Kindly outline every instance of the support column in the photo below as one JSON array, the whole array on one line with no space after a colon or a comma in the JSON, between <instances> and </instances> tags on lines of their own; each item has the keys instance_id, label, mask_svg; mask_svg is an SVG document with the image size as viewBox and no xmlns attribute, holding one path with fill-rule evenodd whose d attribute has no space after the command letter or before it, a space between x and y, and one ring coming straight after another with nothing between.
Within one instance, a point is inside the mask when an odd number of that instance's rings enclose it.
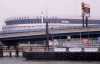
<instances>
[{"instance_id":1,"label":"support column","mask_svg":"<svg viewBox=\"0 0 100 64\"><path fill-rule=\"evenodd\" d=\"M3 57L3 48L0 44L0 57Z\"/></svg>"},{"instance_id":2,"label":"support column","mask_svg":"<svg viewBox=\"0 0 100 64\"><path fill-rule=\"evenodd\" d=\"M20 57L19 56L18 46L16 44L15 48L16 52L16 57Z\"/></svg>"},{"instance_id":3,"label":"support column","mask_svg":"<svg viewBox=\"0 0 100 64\"><path fill-rule=\"evenodd\" d=\"M8 53L9 51L9 57L12 57L11 52L11 48L10 50L11 46L8 46L8 51L9 49Z\"/></svg>"}]
</instances>

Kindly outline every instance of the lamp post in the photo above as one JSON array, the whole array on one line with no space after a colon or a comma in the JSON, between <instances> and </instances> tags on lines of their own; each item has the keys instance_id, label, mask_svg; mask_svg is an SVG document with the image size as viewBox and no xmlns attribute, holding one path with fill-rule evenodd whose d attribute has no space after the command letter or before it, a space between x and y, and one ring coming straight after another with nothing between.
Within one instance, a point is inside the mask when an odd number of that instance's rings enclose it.
<instances>
[{"instance_id":1,"label":"lamp post","mask_svg":"<svg viewBox=\"0 0 100 64\"><path fill-rule=\"evenodd\" d=\"M85 24L84 18L84 14L82 17L82 24L83 22L82 27L84 28L85 27L84 22Z\"/></svg>"},{"instance_id":2,"label":"lamp post","mask_svg":"<svg viewBox=\"0 0 100 64\"><path fill-rule=\"evenodd\" d=\"M49 34L48 25L48 21L46 21L46 44L49 49Z\"/></svg>"},{"instance_id":3,"label":"lamp post","mask_svg":"<svg viewBox=\"0 0 100 64\"><path fill-rule=\"evenodd\" d=\"M88 16L86 16L85 19L86 23L86 27L88 27Z\"/></svg>"},{"instance_id":4,"label":"lamp post","mask_svg":"<svg viewBox=\"0 0 100 64\"><path fill-rule=\"evenodd\" d=\"M84 2L81 3L82 15L82 27L84 28L85 27L84 22L85 24L84 17L85 17L84 12Z\"/></svg>"}]
</instances>

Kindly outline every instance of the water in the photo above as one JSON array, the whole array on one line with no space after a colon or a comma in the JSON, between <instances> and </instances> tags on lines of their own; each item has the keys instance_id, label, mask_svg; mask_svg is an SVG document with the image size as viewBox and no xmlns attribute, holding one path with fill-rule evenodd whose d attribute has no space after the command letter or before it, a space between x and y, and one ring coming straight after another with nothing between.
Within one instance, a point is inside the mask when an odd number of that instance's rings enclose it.
<instances>
[{"instance_id":1,"label":"water","mask_svg":"<svg viewBox=\"0 0 100 64\"><path fill-rule=\"evenodd\" d=\"M55 61L51 60L45 60L47 61L43 60L39 61L41 60L25 60L25 58L19 57L15 58L17 57L10 57L12 58L8 57L2 57L4 58L0 58L0 64L100 64L100 61L66 61L68 60L64 61L62 61L58 60L60 61L56 60L58 61L54 60Z\"/></svg>"}]
</instances>

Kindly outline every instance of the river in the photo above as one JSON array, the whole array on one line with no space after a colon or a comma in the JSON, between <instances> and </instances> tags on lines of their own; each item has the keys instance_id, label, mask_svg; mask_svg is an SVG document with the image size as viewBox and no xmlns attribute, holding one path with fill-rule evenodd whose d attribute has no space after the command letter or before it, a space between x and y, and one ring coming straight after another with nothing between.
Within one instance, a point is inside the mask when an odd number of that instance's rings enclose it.
<instances>
[{"instance_id":1,"label":"river","mask_svg":"<svg viewBox=\"0 0 100 64\"><path fill-rule=\"evenodd\" d=\"M100 64L100 61L73 61L69 60L71 61L67 60L62 61L58 60L26 60L25 58L19 57L4 57L0 58L0 64Z\"/></svg>"}]
</instances>

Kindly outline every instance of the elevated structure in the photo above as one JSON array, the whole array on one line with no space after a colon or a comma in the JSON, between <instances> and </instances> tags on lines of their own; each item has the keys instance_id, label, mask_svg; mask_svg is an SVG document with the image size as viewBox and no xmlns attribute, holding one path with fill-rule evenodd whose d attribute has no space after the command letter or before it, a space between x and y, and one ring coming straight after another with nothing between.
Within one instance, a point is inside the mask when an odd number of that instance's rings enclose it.
<instances>
[{"instance_id":1,"label":"elevated structure","mask_svg":"<svg viewBox=\"0 0 100 64\"><path fill-rule=\"evenodd\" d=\"M99 26L100 28L99 23L100 23L99 20L88 20L90 21L89 23L89 27L87 28L82 28L82 23L80 19L67 19L53 18L43 18L43 22L41 18L35 18L31 19L27 18L19 18L15 19L7 20L5 22L6 24L7 25L2 28L3 31L0 32L0 39L7 39L11 38L14 39L12 38L24 37L24 36L26 37L38 35L40 36L41 35L45 35L46 27L45 28L46 22L48 22L49 28L49 33L52 34L62 34L67 33L65 34L69 33L73 33L86 32L97 32L95 31L99 32L100 29Z\"/></svg>"},{"instance_id":2,"label":"elevated structure","mask_svg":"<svg viewBox=\"0 0 100 64\"><path fill-rule=\"evenodd\" d=\"M46 40L46 22L48 22L48 29L49 35L48 33L49 37L47 37L51 40L54 39L65 38L65 39L69 36L71 36L73 40L74 37L75 38L79 38L80 41L80 38L90 38L88 37L95 38L93 37L98 38L100 34L99 35L100 31L99 20L88 20L90 21L89 23L89 27L87 28L83 28L81 22L81 20L79 19L68 19L52 18L43 18L43 22L40 21L42 21L41 18L35 18L31 19L27 18L22 18L20 19L14 19L5 21L6 24L7 25L2 28L3 30L4 31L0 32L0 42L1 40L4 44L9 45L7 44L15 45L21 43L23 42L21 41L26 41L24 42L28 41L27 42L32 40L33 41L40 40L44 41L42 40Z\"/></svg>"},{"instance_id":3,"label":"elevated structure","mask_svg":"<svg viewBox=\"0 0 100 64\"><path fill-rule=\"evenodd\" d=\"M32 56L41 54L45 55L45 54L49 55L48 54L52 55L53 52L53 57L58 54L59 55L65 54L63 56L67 54L67 53L70 54L70 52L87 52L88 50L93 52L100 52L99 50L100 46L100 31L99 20L88 20L90 21L88 27L89 28L83 28L80 19L68 19L48 18L43 18L43 22L42 23L40 18L28 19L24 18L26 19L19 19L7 20L6 22L6 26L3 27L3 31L0 32L0 40L2 43L2 44L7 46L8 48L6 49L11 49L13 45L15 50L16 48L16 54L18 55L19 48L22 48L24 52L24 56L28 58L33 58ZM48 36L47 36L46 31L47 33L46 26L47 26L46 22L48 22ZM49 42L46 41L47 37L48 37L48 38ZM43 59L44 57L48 58L48 56L44 56ZM91 54L90 52L89 54ZM96 53L98 54L100 53ZM37 56L36 57L37 59Z\"/></svg>"},{"instance_id":4,"label":"elevated structure","mask_svg":"<svg viewBox=\"0 0 100 64\"><path fill-rule=\"evenodd\" d=\"M99 34L100 30L100 28L60 28L58 29L49 29L49 34L50 34L58 36L64 36L66 33L66 37L68 33L69 34L71 35L74 34L75 35L76 34L77 36L77 32L79 36L81 32L82 33L88 33L89 32L90 33ZM7 33L1 33L0 36L1 41L3 39L11 39L11 40L15 38L24 37L29 37L30 36L35 38L37 38L33 36L39 36L40 38L40 35L42 39L43 35L45 36L46 35L45 30L41 30L39 31L33 31L25 32L21 32Z\"/></svg>"},{"instance_id":5,"label":"elevated structure","mask_svg":"<svg viewBox=\"0 0 100 64\"><path fill-rule=\"evenodd\" d=\"M84 33L84 34L88 33L92 33L96 34L99 33L100 29L99 26L100 28L99 24L100 22L99 22L100 20L88 20L90 21L89 23L89 27L87 28L82 28L82 23L81 21L83 20L77 19L68 19L52 18L43 18L43 23L41 18L35 18L31 19L27 18L18 18L20 19L16 19L6 20L5 22L6 24L7 25L2 28L3 31L0 32L0 38L1 42L3 40L11 40L18 39L16 40L20 39L24 39L25 37L25 39L29 38L27 39L32 38L43 38L43 35L45 39L46 35L45 37L46 26L46 22L48 22L48 27L49 25L48 31L49 29L49 35L54 35L54 37L62 36L66 36L70 34L71 35L78 35L79 37L80 33ZM35 36L37 37L34 37Z\"/></svg>"}]
</instances>

